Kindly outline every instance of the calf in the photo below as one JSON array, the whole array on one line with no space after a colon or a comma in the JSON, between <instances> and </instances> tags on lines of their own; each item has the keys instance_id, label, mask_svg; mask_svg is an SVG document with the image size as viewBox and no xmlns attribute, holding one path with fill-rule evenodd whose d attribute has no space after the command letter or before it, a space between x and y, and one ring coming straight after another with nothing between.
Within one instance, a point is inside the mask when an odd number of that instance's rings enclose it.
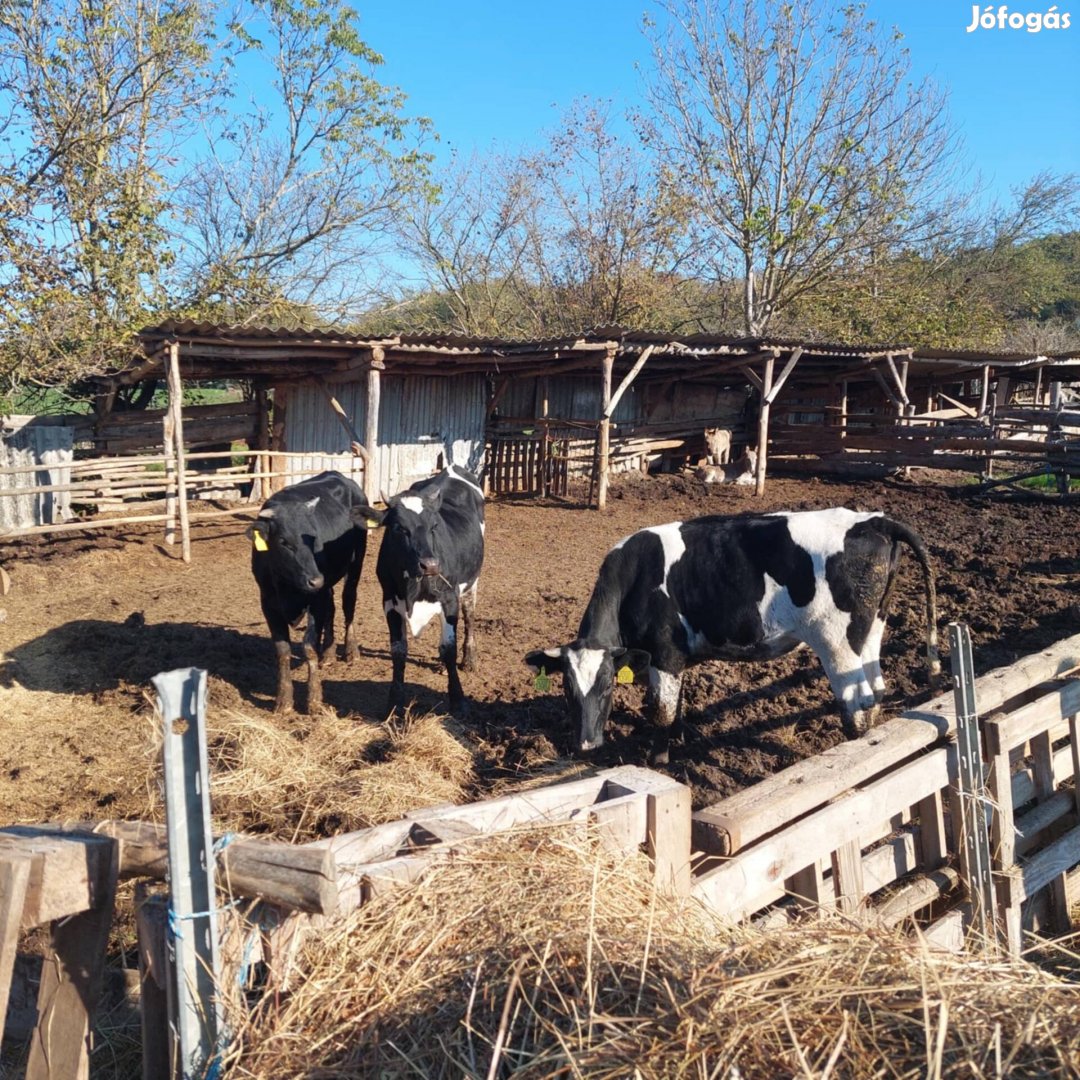
<instances>
[{"instance_id":1,"label":"calf","mask_svg":"<svg viewBox=\"0 0 1080 1080\"><path fill-rule=\"evenodd\" d=\"M902 542L910 547L924 570L928 656L932 674L938 671L934 578L923 543L911 529L878 513L859 513L841 508L805 512L703 517L644 529L617 543L604 560L575 641L566 646L529 653L524 660L535 672L562 673L565 695L582 752L601 745L611 706L613 682L631 682L647 673L649 707L658 729L652 760L666 762L669 731L677 719L684 669L705 659L758 660L775 658L805 643L820 659L842 710L845 733L851 738L867 730L885 690L879 659L887 609Z\"/></svg>"},{"instance_id":2,"label":"calf","mask_svg":"<svg viewBox=\"0 0 1080 1080\"><path fill-rule=\"evenodd\" d=\"M410 488L388 500L388 509L372 522L386 529L376 565L390 637L392 680L387 711L393 712L404 705L404 673L408 652L407 628L415 638L438 613L442 618L442 634L439 656L447 671L450 710L459 716L466 708L457 665L457 629L459 613L463 621L462 667L471 671L476 661L472 620L484 552L484 497L476 476L454 465L436 476L413 484Z\"/></svg>"},{"instance_id":3,"label":"calf","mask_svg":"<svg viewBox=\"0 0 1080 1080\"><path fill-rule=\"evenodd\" d=\"M293 706L293 690L290 672L290 626L297 627L306 615L308 621L302 647L308 663L308 712L314 712L322 703L319 661L333 642L334 586L345 577L342 601L346 626L345 657L348 662L357 652L354 631L354 615L358 583L367 544L365 516L371 513L363 493L354 482L337 472L329 471L282 489L266 501L248 532L253 542L252 569L259 587L261 604L276 650L278 664L277 713L289 712Z\"/></svg>"}]
</instances>

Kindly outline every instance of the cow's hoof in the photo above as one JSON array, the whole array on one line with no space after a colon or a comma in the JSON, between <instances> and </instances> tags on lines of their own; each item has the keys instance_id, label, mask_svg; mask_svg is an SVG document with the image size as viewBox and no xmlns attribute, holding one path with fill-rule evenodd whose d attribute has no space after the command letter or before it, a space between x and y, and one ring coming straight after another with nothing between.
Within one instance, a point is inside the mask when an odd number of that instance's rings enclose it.
<instances>
[{"instance_id":1,"label":"cow's hoof","mask_svg":"<svg viewBox=\"0 0 1080 1080\"><path fill-rule=\"evenodd\" d=\"M845 736L849 739L855 739L866 733L869 728L869 722L870 716L868 712L861 710L849 716L845 716L843 720L843 728Z\"/></svg>"},{"instance_id":2,"label":"cow's hoof","mask_svg":"<svg viewBox=\"0 0 1080 1080\"><path fill-rule=\"evenodd\" d=\"M471 654L466 654L463 658L459 668L466 672L474 672L476 669L476 662L475 657Z\"/></svg>"}]
</instances>

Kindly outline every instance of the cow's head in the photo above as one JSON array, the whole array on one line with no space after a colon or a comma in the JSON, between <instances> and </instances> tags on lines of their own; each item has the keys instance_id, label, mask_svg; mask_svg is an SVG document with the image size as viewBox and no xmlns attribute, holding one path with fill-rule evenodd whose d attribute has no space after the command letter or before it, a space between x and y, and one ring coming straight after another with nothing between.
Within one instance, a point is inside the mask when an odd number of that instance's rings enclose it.
<instances>
[{"instance_id":1,"label":"cow's head","mask_svg":"<svg viewBox=\"0 0 1080 1080\"><path fill-rule=\"evenodd\" d=\"M260 511L254 523L246 530L256 552L268 561L275 579L306 593L317 593L324 587L325 578L316 561L323 547L318 528L312 517L320 500L320 495L304 502L282 502L266 505ZM357 507L351 511L354 522L361 524L358 514L369 509Z\"/></svg>"},{"instance_id":2,"label":"cow's head","mask_svg":"<svg viewBox=\"0 0 1080 1080\"><path fill-rule=\"evenodd\" d=\"M584 753L603 744L605 726L611 710L613 688L616 682L631 683L647 671L651 657L647 651L618 647L597 647L579 640L565 646L531 652L525 658L525 662L535 674L561 674L573 728L578 734L578 749Z\"/></svg>"},{"instance_id":3,"label":"cow's head","mask_svg":"<svg viewBox=\"0 0 1080 1080\"><path fill-rule=\"evenodd\" d=\"M422 495L408 492L395 496L388 501L388 507L379 520L369 520L365 522L369 528L381 524L386 531L380 558L388 560L403 577L418 579L443 577L443 569L437 553L437 533L444 525L439 511L442 503L441 491L437 489Z\"/></svg>"}]
</instances>

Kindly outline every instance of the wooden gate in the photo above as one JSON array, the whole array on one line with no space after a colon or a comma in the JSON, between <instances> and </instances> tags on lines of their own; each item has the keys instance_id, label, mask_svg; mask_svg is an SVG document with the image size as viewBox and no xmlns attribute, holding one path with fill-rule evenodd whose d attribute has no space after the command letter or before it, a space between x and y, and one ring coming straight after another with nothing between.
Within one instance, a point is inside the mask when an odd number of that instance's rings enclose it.
<instances>
[{"instance_id":1,"label":"wooden gate","mask_svg":"<svg viewBox=\"0 0 1080 1080\"><path fill-rule=\"evenodd\" d=\"M539 425L534 429L489 432L487 444L487 490L494 495L525 494L566 496L567 492L570 449L569 433Z\"/></svg>"}]
</instances>

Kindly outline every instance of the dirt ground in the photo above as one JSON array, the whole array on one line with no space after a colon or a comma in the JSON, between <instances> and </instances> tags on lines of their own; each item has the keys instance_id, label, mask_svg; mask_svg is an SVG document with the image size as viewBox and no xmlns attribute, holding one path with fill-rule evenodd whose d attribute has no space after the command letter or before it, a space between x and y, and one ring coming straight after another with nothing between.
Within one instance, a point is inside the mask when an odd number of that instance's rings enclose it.
<instances>
[{"instance_id":1,"label":"dirt ground","mask_svg":"<svg viewBox=\"0 0 1080 1080\"><path fill-rule=\"evenodd\" d=\"M194 664L210 672L210 707L270 713L276 688L274 654L260 610L242 523L196 527L192 563L186 567L155 530L77 534L75 538L0 543L0 560L12 578L0 635L0 823L145 815L154 788L149 679L159 671ZM1080 630L1080 511L1075 504L979 503L941 484L770 480L765 499L756 501L744 488L707 488L680 477L632 477L616 482L608 512L599 513L556 501L502 500L488 505L487 560L480 584L478 671L463 676L472 709L463 729L476 761L476 794L565 767L570 738L561 691L538 694L521 659L528 650L572 640L604 554L617 539L640 527L707 513L842 506L885 511L917 528L932 554L938 577L940 628L953 619L966 621L972 629L977 670L986 671ZM702 664L688 675L685 696L687 739L674 749L667 772L693 787L696 807L711 802L843 739L834 700L817 660L805 650L768 663ZM350 667L334 657L323 672L326 705L360 725L381 722L391 662L374 572L375 538L362 576L358 620L362 658ZM925 661L921 575L907 554L883 652L889 713L931 696ZM642 690L619 687L607 742L595 759L598 766L645 762L651 736L641 720ZM445 677L437 666L438 624L413 643L406 681L420 711L445 709ZM296 659L297 703L303 708L305 674Z\"/></svg>"}]
</instances>

